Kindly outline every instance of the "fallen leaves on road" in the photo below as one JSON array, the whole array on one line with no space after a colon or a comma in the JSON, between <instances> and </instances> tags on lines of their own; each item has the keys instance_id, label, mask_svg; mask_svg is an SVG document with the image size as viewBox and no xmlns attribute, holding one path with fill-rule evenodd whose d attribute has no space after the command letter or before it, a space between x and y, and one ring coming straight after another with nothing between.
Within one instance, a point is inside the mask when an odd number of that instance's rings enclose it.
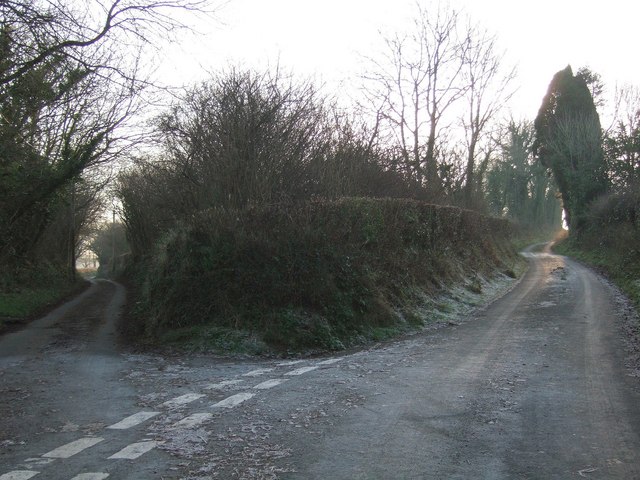
<instances>
[{"instance_id":1,"label":"fallen leaves on road","mask_svg":"<svg viewBox=\"0 0 640 480\"><path fill-rule=\"evenodd\" d=\"M262 421L256 421L229 428L224 433L215 435L210 438L207 453L203 458L204 462L198 470L191 473L182 480L201 480L215 478L232 478L242 480L274 480L279 478L279 474L295 471L289 466L280 464L280 460L291 456L291 449L270 442L270 433L272 426ZM175 442L175 438L169 441Z\"/></svg>"}]
</instances>

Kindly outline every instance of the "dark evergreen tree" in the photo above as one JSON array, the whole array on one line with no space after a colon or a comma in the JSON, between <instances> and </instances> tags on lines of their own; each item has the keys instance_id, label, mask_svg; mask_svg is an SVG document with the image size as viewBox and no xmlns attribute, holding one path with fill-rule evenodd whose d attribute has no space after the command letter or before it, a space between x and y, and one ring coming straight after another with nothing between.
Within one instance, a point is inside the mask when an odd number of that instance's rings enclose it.
<instances>
[{"instance_id":1,"label":"dark evergreen tree","mask_svg":"<svg viewBox=\"0 0 640 480\"><path fill-rule=\"evenodd\" d=\"M561 193L567 223L574 231L579 231L584 225L590 203L608 190L608 183L602 145L602 131L599 118L588 83L590 71L583 69L575 76L569 66L555 74L550 84L535 121L536 140L534 146L535 151L542 165L551 170Z\"/></svg>"}]
</instances>

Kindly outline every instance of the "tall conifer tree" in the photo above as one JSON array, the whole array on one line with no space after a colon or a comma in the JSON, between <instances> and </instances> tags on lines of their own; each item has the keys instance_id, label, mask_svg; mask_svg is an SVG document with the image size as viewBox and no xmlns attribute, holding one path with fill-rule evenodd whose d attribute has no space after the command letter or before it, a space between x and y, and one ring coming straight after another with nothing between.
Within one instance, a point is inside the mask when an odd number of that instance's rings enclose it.
<instances>
[{"instance_id":1,"label":"tall conifer tree","mask_svg":"<svg viewBox=\"0 0 640 480\"><path fill-rule=\"evenodd\" d=\"M602 131L598 113L584 73L589 70L582 70L575 76L569 66L555 74L550 84L535 121L536 138L535 150L541 163L552 171L561 194L567 222L571 229L578 231L584 226L589 205L595 199L607 191L608 183L602 145Z\"/></svg>"}]
</instances>

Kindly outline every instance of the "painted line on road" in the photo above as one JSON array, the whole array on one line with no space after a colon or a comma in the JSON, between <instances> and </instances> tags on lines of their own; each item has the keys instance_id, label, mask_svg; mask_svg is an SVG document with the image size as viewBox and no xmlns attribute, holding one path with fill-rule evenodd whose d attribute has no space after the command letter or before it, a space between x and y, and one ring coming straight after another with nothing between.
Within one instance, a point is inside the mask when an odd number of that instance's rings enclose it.
<instances>
[{"instance_id":1,"label":"painted line on road","mask_svg":"<svg viewBox=\"0 0 640 480\"><path fill-rule=\"evenodd\" d=\"M107 427L109 429L124 430L138 425L159 414L161 412L142 411L125 418L119 422Z\"/></svg>"},{"instance_id":2,"label":"painted line on road","mask_svg":"<svg viewBox=\"0 0 640 480\"><path fill-rule=\"evenodd\" d=\"M227 386L235 385L243 382L243 380L238 379L236 380L226 380L218 383L210 384L209 385L204 387L206 389L219 389L223 388Z\"/></svg>"},{"instance_id":3,"label":"painted line on road","mask_svg":"<svg viewBox=\"0 0 640 480\"><path fill-rule=\"evenodd\" d=\"M334 364L343 360L343 357L337 357L339 358L335 358L322 361L317 364L319 365L329 365Z\"/></svg>"},{"instance_id":4,"label":"painted line on road","mask_svg":"<svg viewBox=\"0 0 640 480\"><path fill-rule=\"evenodd\" d=\"M266 373L272 372L275 369L271 368L263 368L261 369L257 369L244 374L241 376L250 377L254 377L262 375Z\"/></svg>"},{"instance_id":5,"label":"painted line on road","mask_svg":"<svg viewBox=\"0 0 640 480\"><path fill-rule=\"evenodd\" d=\"M34 468L43 467L55 461L55 459L51 458L46 458L38 457L36 458L27 458L24 462L25 468L30 469Z\"/></svg>"},{"instance_id":6,"label":"painted line on road","mask_svg":"<svg viewBox=\"0 0 640 480\"><path fill-rule=\"evenodd\" d=\"M74 455L103 441L105 439L98 437L85 437L72 442L71 442L42 455L44 458L54 458L65 459Z\"/></svg>"},{"instance_id":7,"label":"painted line on road","mask_svg":"<svg viewBox=\"0 0 640 480\"><path fill-rule=\"evenodd\" d=\"M133 460L138 458L144 454L148 452L160 444L160 442L154 441L145 441L131 444L127 446L118 452L107 458L110 459L124 459Z\"/></svg>"},{"instance_id":8,"label":"painted line on road","mask_svg":"<svg viewBox=\"0 0 640 480\"><path fill-rule=\"evenodd\" d=\"M289 379L271 379L273 380L268 380L257 385L252 388L259 390L264 390L272 388L279 385L288 380Z\"/></svg>"},{"instance_id":9,"label":"painted line on road","mask_svg":"<svg viewBox=\"0 0 640 480\"><path fill-rule=\"evenodd\" d=\"M302 367L291 371L285 374L285 375L290 376L298 376L311 371L315 370L319 368L318 366L308 366L306 367Z\"/></svg>"},{"instance_id":10,"label":"painted line on road","mask_svg":"<svg viewBox=\"0 0 640 480\"><path fill-rule=\"evenodd\" d=\"M99 473L95 472L97 473L84 473L77 475L70 480L103 480L109 477L109 473Z\"/></svg>"},{"instance_id":11,"label":"painted line on road","mask_svg":"<svg viewBox=\"0 0 640 480\"><path fill-rule=\"evenodd\" d=\"M306 360L291 360L293 361L288 361L282 362L277 364L277 366L282 367L286 366L290 366L302 363Z\"/></svg>"},{"instance_id":12,"label":"painted line on road","mask_svg":"<svg viewBox=\"0 0 640 480\"><path fill-rule=\"evenodd\" d=\"M184 405L192 402L205 396L204 394L193 393L189 393L177 397L167 401L160 405L163 407L171 408Z\"/></svg>"},{"instance_id":13,"label":"painted line on road","mask_svg":"<svg viewBox=\"0 0 640 480\"><path fill-rule=\"evenodd\" d=\"M39 471L25 470L20 470L18 471L12 471L2 475L0 475L0 480L27 480L39 474Z\"/></svg>"},{"instance_id":14,"label":"painted line on road","mask_svg":"<svg viewBox=\"0 0 640 480\"><path fill-rule=\"evenodd\" d=\"M200 425L206 422L212 418L214 414L208 413L195 413L181 420L174 424L171 428L177 429L186 428L192 428Z\"/></svg>"},{"instance_id":15,"label":"painted line on road","mask_svg":"<svg viewBox=\"0 0 640 480\"><path fill-rule=\"evenodd\" d=\"M240 393L229 397L213 405L212 404L212 408L232 408L247 400L249 400L256 395L252 393Z\"/></svg>"}]
</instances>

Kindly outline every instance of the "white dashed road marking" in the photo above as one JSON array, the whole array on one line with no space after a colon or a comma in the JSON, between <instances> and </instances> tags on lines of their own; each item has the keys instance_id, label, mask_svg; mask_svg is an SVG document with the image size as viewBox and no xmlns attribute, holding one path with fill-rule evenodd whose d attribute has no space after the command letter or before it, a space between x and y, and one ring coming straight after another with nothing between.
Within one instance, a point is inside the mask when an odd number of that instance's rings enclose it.
<instances>
[{"instance_id":1,"label":"white dashed road marking","mask_svg":"<svg viewBox=\"0 0 640 480\"><path fill-rule=\"evenodd\" d=\"M45 458L40 457L36 458L27 458L24 462L25 465L27 469L37 468L38 467L43 467L55 461L55 459L51 458Z\"/></svg>"},{"instance_id":2,"label":"white dashed road marking","mask_svg":"<svg viewBox=\"0 0 640 480\"><path fill-rule=\"evenodd\" d=\"M188 393L167 401L162 404L161 406L170 408L179 406L187 404L205 396L204 394Z\"/></svg>"},{"instance_id":3,"label":"white dashed road marking","mask_svg":"<svg viewBox=\"0 0 640 480\"><path fill-rule=\"evenodd\" d=\"M24 470L16 471L9 472L0 476L0 480L27 480L33 477L39 473L38 471Z\"/></svg>"},{"instance_id":4,"label":"white dashed road marking","mask_svg":"<svg viewBox=\"0 0 640 480\"><path fill-rule=\"evenodd\" d=\"M185 418L174 424L172 428L192 428L201 424L207 421L213 417L213 414L209 413L195 413Z\"/></svg>"},{"instance_id":5,"label":"white dashed road marking","mask_svg":"<svg viewBox=\"0 0 640 480\"><path fill-rule=\"evenodd\" d=\"M161 412L153 412L143 411L132 415L124 419L117 423L107 427L108 429L112 429L121 430L130 428L144 422L149 419L159 414Z\"/></svg>"},{"instance_id":6,"label":"white dashed road marking","mask_svg":"<svg viewBox=\"0 0 640 480\"><path fill-rule=\"evenodd\" d=\"M70 480L103 480L109 477L109 473L83 473L78 475L77 475Z\"/></svg>"},{"instance_id":7,"label":"white dashed road marking","mask_svg":"<svg viewBox=\"0 0 640 480\"><path fill-rule=\"evenodd\" d=\"M269 389L281 384L286 381L288 380L286 379L273 379L261 383L253 387L254 389L263 390Z\"/></svg>"},{"instance_id":8,"label":"white dashed road marking","mask_svg":"<svg viewBox=\"0 0 640 480\"><path fill-rule=\"evenodd\" d=\"M229 397L211 406L214 408L232 408L249 399L253 397L256 394L248 393L240 393Z\"/></svg>"},{"instance_id":9,"label":"white dashed road marking","mask_svg":"<svg viewBox=\"0 0 640 480\"><path fill-rule=\"evenodd\" d=\"M284 366L290 366L302 363L305 361L303 360L291 360L293 361L288 361L282 362L277 364L277 366L283 367Z\"/></svg>"},{"instance_id":10,"label":"white dashed road marking","mask_svg":"<svg viewBox=\"0 0 640 480\"><path fill-rule=\"evenodd\" d=\"M69 443L44 454L43 457L50 458L58 458L63 459L68 458L103 441L103 438L95 437L85 437Z\"/></svg>"},{"instance_id":11,"label":"white dashed road marking","mask_svg":"<svg viewBox=\"0 0 640 480\"><path fill-rule=\"evenodd\" d=\"M319 365L329 365L334 364L342 360L343 358L341 357L337 357L339 358L335 358L322 361L317 364Z\"/></svg>"},{"instance_id":12,"label":"white dashed road marking","mask_svg":"<svg viewBox=\"0 0 640 480\"><path fill-rule=\"evenodd\" d=\"M306 367L302 367L287 373L284 375L293 376L297 376L315 370L319 368L318 366L308 366Z\"/></svg>"},{"instance_id":13,"label":"white dashed road marking","mask_svg":"<svg viewBox=\"0 0 640 480\"><path fill-rule=\"evenodd\" d=\"M84 437L45 453L39 460L43 461L68 458L103 441L101 437ZM134 460L156 447L161 442L153 441L145 441L131 444L107 458L110 459L125 459ZM160 414L155 411L142 411L129 416L106 428L115 430L124 430L138 425ZM213 413L196 413L186 417L174 424L172 428L192 428L200 425L213 418ZM254 393L243 392L233 395L212 405L212 408L232 408L254 397ZM185 405L206 396L198 393L188 393L166 401L161 406L170 408ZM284 374L287 376L299 376L317 369L321 366L334 364L344 359L340 357L322 361L313 366L300 367ZM41 472L33 470L16 470L0 475L0 480L29 480ZM95 473L80 473L70 480L103 480L109 477L108 473L97 472ZM284 383L287 379L282 378L268 380L253 386L254 390L266 390ZM235 379L207 385L205 389L221 389L227 386L239 384L244 380ZM243 374L244 377L257 377L273 371L273 368L261 368ZM304 362L304 360L295 360L278 363L277 366L282 367L296 365Z\"/></svg>"},{"instance_id":14,"label":"white dashed road marking","mask_svg":"<svg viewBox=\"0 0 640 480\"><path fill-rule=\"evenodd\" d=\"M226 380L218 383L212 384L207 385L209 386L203 387L206 389L220 389L226 387L226 386L235 385L243 382L243 380Z\"/></svg>"},{"instance_id":15,"label":"white dashed road marking","mask_svg":"<svg viewBox=\"0 0 640 480\"><path fill-rule=\"evenodd\" d=\"M109 457L109 459L127 459L131 460L136 459L154 448L159 444L159 442L153 441L145 441L131 444Z\"/></svg>"},{"instance_id":16,"label":"white dashed road marking","mask_svg":"<svg viewBox=\"0 0 640 480\"><path fill-rule=\"evenodd\" d=\"M244 374L243 375L243 376L248 377L254 377L262 375L269 372L273 371L273 368L264 368L262 369L257 369Z\"/></svg>"}]
</instances>

